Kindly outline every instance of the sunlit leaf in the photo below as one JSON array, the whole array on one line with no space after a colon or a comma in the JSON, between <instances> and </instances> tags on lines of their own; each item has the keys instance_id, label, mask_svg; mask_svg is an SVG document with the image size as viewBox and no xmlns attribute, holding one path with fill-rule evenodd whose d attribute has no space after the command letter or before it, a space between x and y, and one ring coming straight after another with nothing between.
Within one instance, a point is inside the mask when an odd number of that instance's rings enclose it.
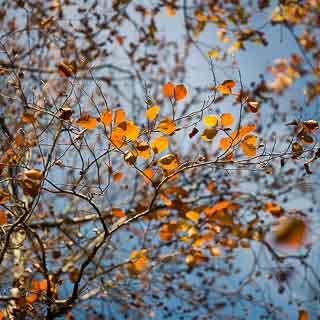
<instances>
[{"instance_id":1,"label":"sunlit leaf","mask_svg":"<svg viewBox=\"0 0 320 320\"><path fill-rule=\"evenodd\" d=\"M303 133L298 136L301 142L305 144L312 144L314 141L312 137L304 132L305 133Z\"/></svg>"},{"instance_id":2,"label":"sunlit leaf","mask_svg":"<svg viewBox=\"0 0 320 320\"><path fill-rule=\"evenodd\" d=\"M42 171L37 169L29 169L31 170L26 170L24 171L24 175L28 178L34 180L42 180L44 176Z\"/></svg>"},{"instance_id":3,"label":"sunlit leaf","mask_svg":"<svg viewBox=\"0 0 320 320\"><path fill-rule=\"evenodd\" d=\"M136 276L140 274L145 269L148 264L148 259L146 255L146 250L144 249L142 250L136 251L132 251L131 255L130 256L131 261L129 262L127 267L128 271L128 273L132 276Z\"/></svg>"},{"instance_id":4,"label":"sunlit leaf","mask_svg":"<svg viewBox=\"0 0 320 320\"><path fill-rule=\"evenodd\" d=\"M213 50L208 51L208 56L212 58L218 58L220 53L219 50L215 49L211 49Z\"/></svg>"},{"instance_id":5,"label":"sunlit leaf","mask_svg":"<svg viewBox=\"0 0 320 320\"><path fill-rule=\"evenodd\" d=\"M151 168L147 168L143 171L145 180L149 181L154 175L154 173L152 169Z\"/></svg>"},{"instance_id":6,"label":"sunlit leaf","mask_svg":"<svg viewBox=\"0 0 320 320\"><path fill-rule=\"evenodd\" d=\"M97 119L88 114L82 114L80 118L78 119L76 123L81 127L87 129L92 129L96 127L98 123Z\"/></svg>"},{"instance_id":7,"label":"sunlit leaf","mask_svg":"<svg viewBox=\"0 0 320 320\"><path fill-rule=\"evenodd\" d=\"M130 165L133 165L136 161L137 157L137 153L136 155L133 151L129 151L127 152L126 152L124 156L124 160Z\"/></svg>"},{"instance_id":8,"label":"sunlit leaf","mask_svg":"<svg viewBox=\"0 0 320 320\"><path fill-rule=\"evenodd\" d=\"M1 225L7 224L8 220L7 222L7 214L2 210L0 210L0 225Z\"/></svg>"},{"instance_id":9,"label":"sunlit leaf","mask_svg":"<svg viewBox=\"0 0 320 320\"><path fill-rule=\"evenodd\" d=\"M298 217L289 217L282 219L274 232L274 239L275 243L292 248L299 248L304 242L307 235L307 226L304 220Z\"/></svg>"},{"instance_id":10,"label":"sunlit leaf","mask_svg":"<svg viewBox=\"0 0 320 320\"><path fill-rule=\"evenodd\" d=\"M167 138L163 136L160 136L151 141L151 147L154 153L159 153L168 148L169 144L168 140Z\"/></svg>"},{"instance_id":11,"label":"sunlit leaf","mask_svg":"<svg viewBox=\"0 0 320 320\"><path fill-rule=\"evenodd\" d=\"M315 120L311 120L313 119L305 121L303 123L304 128L310 132L313 133L317 131L318 128L319 130L319 123Z\"/></svg>"},{"instance_id":12,"label":"sunlit leaf","mask_svg":"<svg viewBox=\"0 0 320 320\"><path fill-rule=\"evenodd\" d=\"M120 218L125 216L126 215L124 211L122 209L118 208L112 208L111 211L113 216Z\"/></svg>"},{"instance_id":13,"label":"sunlit leaf","mask_svg":"<svg viewBox=\"0 0 320 320\"><path fill-rule=\"evenodd\" d=\"M158 165L162 168L167 170L171 170L177 168L179 165L179 163L175 155L173 154L168 154L162 157L158 160Z\"/></svg>"},{"instance_id":14,"label":"sunlit leaf","mask_svg":"<svg viewBox=\"0 0 320 320\"><path fill-rule=\"evenodd\" d=\"M75 63L58 62L60 63L57 64L58 73L63 77L69 77L75 73L76 71L76 67Z\"/></svg>"},{"instance_id":15,"label":"sunlit leaf","mask_svg":"<svg viewBox=\"0 0 320 320\"><path fill-rule=\"evenodd\" d=\"M169 82L165 84L164 83L162 90L163 94L165 97L169 97L174 96L175 87L173 83Z\"/></svg>"},{"instance_id":16,"label":"sunlit leaf","mask_svg":"<svg viewBox=\"0 0 320 320\"><path fill-rule=\"evenodd\" d=\"M171 17L176 15L176 11L174 7L172 5L168 5L166 6L167 14L167 15Z\"/></svg>"},{"instance_id":17,"label":"sunlit leaf","mask_svg":"<svg viewBox=\"0 0 320 320\"><path fill-rule=\"evenodd\" d=\"M201 139L205 141L210 142L214 139L218 132L215 128L205 128L202 133L201 135Z\"/></svg>"},{"instance_id":18,"label":"sunlit leaf","mask_svg":"<svg viewBox=\"0 0 320 320\"><path fill-rule=\"evenodd\" d=\"M265 205L264 209L269 212L273 215L277 217L279 217L283 215L284 211L284 209L275 203L271 202L267 202Z\"/></svg>"},{"instance_id":19,"label":"sunlit leaf","mask_svg":"<svg viewBox=\"0 0 320 320\"><path fill-rule=\"evenodd\" d=\"M140 132L140 128L134 124L132 120L128 120L127 123L125 134L125 135L129 140L134 141L138 138Z\"/></svg>"},{"instance_id":20,"label":"sunlit leaf","mask_svg":"<svg viewBox=\"0 0 320 320\"><path fill-rule=\"evenodd\" d=\"M185 214L187 218L195 222L199 222L198 221L200 218L200 214L196 211L189 211Z\"/></svg>"},{"instance_id":21,"label":"sunlit leaf","mask_svg":"<svg viewBox=\"0 0 320 320\"><path fill-rule=\"evenodd\" d=\"M259 103L254 101L249 101L248 103L247 101L248 110L253 113L254 113L258 112L259 108Z\"/></svg>"},{"instance_id":22,"label":"sunlit leaf","mask_svg":"<svg viewBox=\"0 0 320 320\"><path fill-rule=\"evenodd\" d=\"M124 174L120 171L113 174L113 180L116 182L118 182L123 178Z\"/></svg>"},{"instance_id":23,"label":"sunlit leaf","mask_svg":"<svg viewBox=\"0 0 320 320\"><path fill-rule=\"evenodd\" d=\"M122 122L125 121L125 117L126 117L125 111L121 108L120 108L116 110L115 111L114 123L116 127L118 125Z\"/></svg>"},{"instance_id":24,"label":"sunlit leaf","mask_svg":"<svg viewBox=\"0 0 320 320\"><path fill-rule=\"evenodd\" d=\"M146 116L148 120L153 121L157 116L160 110L160 107L156 105L155 105L151 107L146 111Z\"/></svg>"},{"instance_id":25,"label":"sunlit leaf","mask_svg":"<svg viewBox=\"0 0 320 320\"><path fill-rule=\"evenodd\" d=\"M117 127L113 129L111 133L110 139L113 145L119 148L120 148L126 145L125 141L122 139L124 139L125 131L122 129L118 127Z\"/></svg>"},{"instance_id":26,"label":"sunlit leaf","mask_svg":"<svg viewBox=\"0 0 320 320\"><path fill-rule=\"evenodd\" d=\"M158 125L157 129L162 132L170 135L171 134L176 130L176 125L174 121L167 117L168 118L163 118Z\"/></svg>"},{"instance_id":27,"label":"sunlit leaf","mask_svg":"<svg viewBox=\"0 0 320 320\"><path fill-rule=\"evenodd\" d=\"M236 84L237 83L233 80L224 80L222 84L217 87L217 90L222 93L226 95L231 94L232 92L232 88L234 88Z\"/></svg>"},{"instance_id":28,"label":"sunlit leaf","mask_svg":"<svg viewBox=\"0 0 320 320\"><path fill-rule=\"evenodd\" d=\"M177 229L178 225L176 221L170 221L169 223L165 224L163 224L159 231L159 236L160 240L165 241L170 241L173 237L174 236Z\"/></svg>"},{"instance_id":29,"label":"sunlit leaf","mask_svg":"<svg viewBox=\"0 0 320 320\"><path fill-rule=\"evenodd\" d=\"M234 119L232 114L230 113L225 113L221 114L221 125L224 126L229 126L233 124L234 123Z\"/></svg>"},{"instance_id":30,"label":"sunlit leaf","mask_svg":"<svg viewBox=\"0 0 320 320\"><path fill-rule=\"evenodd\" d=\"M100 119L102 123L106 126L110 125L112 121L112 112L107 110L107 111L102 112L100 116Z\"/></svg>"},{"instance_id":31,"label":"sunlit leaf","mask_svg":"<svg viewBox=\"0 0 320 320\"><path fill-rule=\"evenodd\" d=\"M308 311L304 310L299 310L299 313L298 320L309 320L309 315Z\"/></svg>"},{"instance_id":32,"label":"sunlit leaf","mask_svg":"<svg viewBox=\"0 0 320 320\"><path fill-rule=\"evenodd\" d=\"M180 85L176 85L174 89L174 97L176 101L179 101L184 99L187 95L187 88L182 84L178 84Z\"/></svg>"},{"instance_id":33,"label":"sunlit leaf","mask_svg":"<svg viewBox=\"0 0 320 320\"><path fill-rule=\"evenodd\" d=\"M204 124L208 126L217 126L218 122L218 117L214 115L206 115L208 116L204 116L203 121Z\"/></svg>"}]
</instances>

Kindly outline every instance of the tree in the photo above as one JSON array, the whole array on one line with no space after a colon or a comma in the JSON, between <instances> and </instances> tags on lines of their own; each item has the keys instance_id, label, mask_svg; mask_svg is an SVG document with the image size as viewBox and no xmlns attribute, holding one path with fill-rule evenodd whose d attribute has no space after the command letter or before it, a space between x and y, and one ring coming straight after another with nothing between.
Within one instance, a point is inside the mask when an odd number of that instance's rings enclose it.
<instances>
[{"instance_id":1,"label":"tree","mask_svg":"<svg viewBox=\"0 0 320 320\"><path fill-rule=\"evenodd\" d=\"M0 318L17 319L85 319L132 319L143 318L170 319L282 319L286 317L302 320L319 316L320 280L318 262L317 170L319 156L317 111L320 90L319 1L215 1L177 0L141 1L1 0L0 108L1 144L0 175L1 273ZM256 59L258 53L279 46L287 49L269 65L261 64L260 75L248 80L241 58ZM197 74L194 65L201 70L201 79Z\"/></svg>"}]
</instances>

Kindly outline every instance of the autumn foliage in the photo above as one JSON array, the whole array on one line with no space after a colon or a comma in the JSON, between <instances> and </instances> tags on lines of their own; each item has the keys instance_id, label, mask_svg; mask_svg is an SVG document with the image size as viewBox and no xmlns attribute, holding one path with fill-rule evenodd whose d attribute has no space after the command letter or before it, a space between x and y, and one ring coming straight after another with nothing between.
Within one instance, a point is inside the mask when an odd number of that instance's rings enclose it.
<instances>
[{"instance_id":1,"label":"autumn foliage","mask_svg":"<svg viewBox=\"0 0 320 320\"><path fill-rule=\"evenodd\" d=\"M319 1L241 1L130 1L126 0L100 1L35 1L3 0L0 10L0 231L0 319L239 319L316 319L319 315L320 279L318 262L319 218L318 214L319 120L318 109L320 89Z\"/></svg>"}]
</instances>

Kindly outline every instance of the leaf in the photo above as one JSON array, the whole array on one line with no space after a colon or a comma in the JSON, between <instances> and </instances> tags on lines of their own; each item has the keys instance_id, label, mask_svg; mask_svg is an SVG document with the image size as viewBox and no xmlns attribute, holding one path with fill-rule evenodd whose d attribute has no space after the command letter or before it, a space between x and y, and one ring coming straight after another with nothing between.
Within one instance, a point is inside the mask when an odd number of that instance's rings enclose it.
<instances>
[{"instance_id":1,"label":"leaf","mask_svg":"<svg viewBox=\"0 0 320 320\"><path fill-rule=\"evenodd\" d=\"M309 320L309 315L307 311L305 310L299 310L299 313L298 320Z\"/></svg>"},{"instance_id":2,"label":"leaf","mask_svg":"<svg viewBox=\"0 0 320 320\"><path fill-rule=\"evenodd\" d=\"M303 133L298 136L301 142L305 144L312 144L314 141L312 137L304 132L305 133Z\"/></svg>"},{"instance_id":3,"label":"leaf","mask_svg":"<svg viewBox=\"0 0 320 320\"><path fill-rule=\"evenodd\" d=\"M98 123L97 119L88 114L82 114L80 118L78 119L76 123L81 127L87 129L92 129L96 127Z\"/></svg>"},{"instance_id":4,"label":"leaf","mask_svg":"<svg viewBox=\"0 0 320 320\"><path fill-rule=\"evenodd\" d=\"M126 216L125 212L122 209L118 208L113 208L111 209L112 215L114 215L116 217L121 218Z\"/></svg>"},{"instance_id":5,"label":"leaf","mask_svg":"<svg viewBox=\"0 0 320 320\"><path fill-rule=\"evenodd\" d=\"M134 141L138 138L140 132L140 128L134 124L132 120L128 120L126 124L127 124L126 128L125 135L129 140Z\"/></svg>"},{"instance_id":6,"label":"leaf","mask_svg":"<svg viewBox=\"0 0 320 320\"><path fill-rule=\"evenodd\" d=\"M123 140L125 132L124 130L118 127L117 127L113 129L111 133L110 140L113 145L118 148L120 148L126 145L126 142Z\"/></svg>"},{"instance_id":7,"label":"leaf","mask_svg":"<svg viewBox=\"0 0 320 320\"><path fill-rule=\"evenodd\" d=\"M146 111L146 118L151 121L155 120L155 119L160 111L160 107L156 105L155 105L151 107Z\"/></svg>"},{"instance_id":8,"label":"leaf","mask_svg":"<svg viewBox=\"0 0 320 320\"><path fill-rule=\"evenodd\" d=\"M154 173L152 169L151 168L147 168L143 171L144 175L144 179L149 182L149 180L151 180L154 175Z\"/></svg>"},{"instance_id":9,"label":"leaf","mask_svg":"<svg viewBox=\"0 0 320 320\"><path fill-rule=\"evenodd\" d=\"M256 145L257 137L254 135L247 135L243 140L240 145L240 146L247 157L252 157L256 155L256 148L255 143Z\"/></svg>"},{"instance_id":10,"label":"leaf","mask_svg":"<svg viewBox=\"0 0 320 320\"><path fill-rule=\"evenodd\" d=\"M137 157L138 156L131 151L127 151L129 152L126 152L124 156L124 160L130 165L133 165L136 161Z\"/></svg>"},{"instance_id":11,"label":"leaf","mask_svg":"<svg viewBox=\"0 0 320 320\"><path fill-rule=\"evenodd\" d=\"M303 124L304 128L310 132L313 133L317 131L318 128L319 130L319 125L317 121L312 119L310 120L304 121Z\"/></svg>"},{"instance_id":12,"label":"leaf","mask_svg":"<svg viewBox=\"0 0 320 320\"><path fill-rule=\"evenodd\" d=\"M277 217L279 217L284 214L284 209L275 203L271 202L267 202L264 207L264 210L268 211L268 212Z\"/></svg>"},{"instance_id":13,"label":"leaf","mask_svg":"<svg viewBox=\"0 0 320 320\"><path fill-rule=\"evenodd\" d=\"M163 94L165 97L169 97L174 96L175 91L175 87L173 83L169 82L165 84L164 83L162 90Z\"/></svg>"},{"instance_id":14,"label":"leaf","mask_svg":"<svg viewBox=\"0 0 320 320\"><path fill-rule=\"evenodd\" d=\"M10 199L10 194L4 190L2 189L0 189L0 204L4 204L6 202Z\"/></svg>"},{"instance_id":15,"label":"leaf","mask_svg":"<svg viewBox=\"0 0 320 320\"><path fill-rule=\"evenodd\" d=\"M194 137L199 131L195 126L189 134L189 137L190 139Z\"/></svg>"},{"instance_id":16,"label":"leaf","mask_svg":"<svg viewBox=\"0 0 320 320\"><path fill-rule=\"evenodd\" d=\"M187 88L182 84L178 84L180 85L176 85L174 89L174 97L176 101L179 101L184 99L187 95Z\"/></svg>"},{"instance_id":17,"label":"leaf","mask_svg":"<svg viewBox=\"0 0 320 320\"><path fill-rule=\"evenodd\" d=\"M234 80L224 80L222 84L217 87L217 90L222 93L226 95L228 95L232 93L232 88L235 87L236 83Z\"/></svg>"},{"instance_id":18,"label":"leaf","mask_svg":"<svg viewBox=\"0 0 320 320\"><path fill-rule=\"evenodd\" d=\"M171 170L177 168L179 165L179 163L175 155L173 154L168 154L162 157L158 160L158 165L162 168L167 170Z\"/></svg>"},{"instance_id":19,"label":"leaf","mask_svg":"<svg viewBox=\"0 0 320 320\"><path fill-rule=\"evenodd\" d=\"M274 240L277 244L295 249L300 247L303 244L307 234L307 226L304 220L298 217L287 217L282 220L274 232Z\"/></svg>"},{"instance_id":20,"label":"leaf","mask_svg":"<svg viewBox=\"0 0 320 320\"><path fill-rule=\"evenodd\" d=\"M254 101L249 101L248 103L247 101L247 106L249 111L253 113L254 113L258 112L259 108L259 103Z\"/></svg>"},{"instance_id":21,"label":"leaf","mask_svg":"<svg viewBox=\"0 0 320 320\"><path fill-rule=\"evenodd\" d=\"M168 117L167 118L163 118L158 125L157 129L162 132L170 135L171 134L176 130L176 126L175 122Z\"/></svg>"},{"instance_id":22,"label":"leaf","mask_svg":"<svg viewBox=\"0 0 320 320\"><path fill-rule=\"evenodd\" d=\"M31 170L26 170L24 171L24 175L28 178L32 180L40 180L40 181L44 178L43 173L41 170L35 169L29 169Z\"/></svg>"},{"instance_id":23,"label":"leaf","mask_svg":"<svg viewBox=\"0 0 320 320\"><path fill-rule=\"evenodd\" d=\"M159 153L168 148L169 144L168 140L167 138L163 136L160 136L156 138L150 144L152 149L154 153Z\"/></svg>"},{"instance_id":24,"label":"leaf","mask_svg":"<svg viewBox=\"0 0 320 320\"><path fill-rule=\"evenodd\" d=\"M218 117L214 115L208 115L203 118L203 123L208 126L217 126L218 122Z\"/></svg>"},{"instance_id":25,"label":"leaf","mask_svg":"<svg viewBox=\"0 0 320 320\"><path fill-rule=\"evenodd\" d=\"M213 50L208 51L208 56L212 58L218 58L220 53L219 50L215 49L211 49Z\"/></svg>"},{"instance_id":26,"label":"leaf","mask_svg":"<svg viewBox=\"0 0 320 320\"><path fill-rule=\"evenodd\" d=\"M59 109L58 116L59 118L63 120L70 120L71 117L73 113L73 110L69 107L62 107Z\"/></svg>"},{"instance_id":27,"label":"leaf","mask_svg":"<svg viewBox=\"0 0 320 320\"><path fill-rule=\"evenodd\" d=\"M112 175L114 181L117 182L118 182L123 178L124 174L120 171L115 173L114 172L113 177Z\"/></svg>"},{"instance_id":28,"label":"leaf","mask_svg":"<svg viewBox=\"0 0 320 320\"><path fill-rule=\"evenodd\" d=\"M294 158L298 158L303 152L303 147L298 143L293 143L291 146L292 151L293 155Z\"/></svg>"},{"instance_id":29,"label":"leaf","mask_svg":"<svg viewBox=\"0 0 320 320\"><path fill-rule=\"evenodd\" d=\"M198 221L200 218L200 214L198 212L194 211L189 211L185 214L187 218L195 222L199 222Z\"/></svg>"},{"instance_id":30,"label":"leaf","mask_svg":"<svg viewBox=\"0 0 320 320\"><path fill-rule=\"evenodd\" d=\"M201 139L205 141L210 142L214 139L217 134L218 131L214 128L207 128L203 130L201 137Z\"/></svg>"},{"instance_id":31,"label":"leaf","mask_svg":"<svg viewBox=\"0 0 320 320\"><path fill-rule=\"evenodd\" d=\"M59 62L57 65L58 73L63 77L69 77L75 73L76 71L76 66L74 62L70 63L63 62Z\"/></svg>"},{"instance_id":32,"label":"leaf","mask_svg":"<svg viewBox=\"0 0 320 320\"><path fill-rule=\"evenodd\" d=\"M130 256L131 260L128 264L127 268L130 275L132 276L136 276L144 270L148 264L148 259L146 255L146 250L144 249L142 250L136 251L132 251L132 252Z\"/></svg>"},{"instance_id":33,"label":"leaf","mask_svg":"<svg viewBox=\"0 0 320 320\"><path fill-rule=\"evenodd\" d=\"M168 5L166 6L167 14L167 15L171 17L176 15L176 11L174 7L172 5Z\"/></svg>"},{"instance_id":34,"label":"leaf","mask_svg":"<svg viewBox=\"0 0 320 320\"><path fill-rule=\"evenodd\" d=\"M0 311L0 320L4 320L5 318L5 312L1 310Z\"/></svg>"},{"instance_id":35,"label":"leaf","mask_svg":"<svg viewBox=\"0 0 320 320\"><path fill-rule=\"evenodd\" d=\"M112 112L107 110L107 111L102 112L100 116L100 119L102 123L106 126L109 126L111 124L112 120Z\"/></svg>"},{"instance_id":36,"label":"leaf","mask_svg":"<svg viewBox=\"0 0 320 320\"><path fill-rule=\"evenodd\" d=\"M221 116L221 125L224 126L229 126L233 124L234 123L234 119L232 114L230 113L223 113Z\"/></svg>"},{"instance_id":37,"label":"leaf","mask_svg":"<svg viewBox=\"0 0 320 320\"><path fill-rule=\"evenodd\" d=\"M163 224L159 231L159 236L160 240L165 241L169 241L173 238L178 226L176 221L171 221L167 224Z\"/></svg>"},{"instance_id":38,"label":"leaf","mask_svg":"<svg viewBox=\"0 0 320 320\"><path fill-rule=\"evenodd\" d=\"M125 121L125 117L126 117L125 111L121 108L115 110L115 115L114 120L115 126L117 126L124 121Z\"/></svg>"},{"instance_id":39,"label":"leaf","mask_svg":"<svg viewBox=\"0 0 320 320\"><path fill-rule=\"evenodd\" d=\"M0 225L1 225L7 224L8 220L7 222L7 217L6 213L2 210L0 210Z\"/></svg>"}]
</instances>

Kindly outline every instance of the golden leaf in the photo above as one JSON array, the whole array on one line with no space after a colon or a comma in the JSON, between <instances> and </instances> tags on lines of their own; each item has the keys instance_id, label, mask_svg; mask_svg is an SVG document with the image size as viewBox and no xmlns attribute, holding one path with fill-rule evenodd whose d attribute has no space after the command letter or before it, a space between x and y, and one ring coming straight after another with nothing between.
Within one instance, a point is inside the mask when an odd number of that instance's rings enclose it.
<instances>
[{"instance_id":1,"label":"golden leaf","mask_svg":"<svg viewBox=\"0 0 320 320\"><path fill-rule=\"evenodd\" d=\"M224 126L229 126L233 124L234 123L234 119L232 114L230 113L225 113L221 114L221 125Z\"/></svg>"},{"instance_id":2,"label":"golden leaf","mask_svg":"<svg viewBox=\"0 0 320 320\"><path fill-rule=\"evenodd\" d=\"M155 105L151 107L146 111L146 118L151 121L155 120L155 119L160 111L160 107L156 105Z\"/></svg>"},{"instance_id":3,"label":"golden leaf","mask_svg":"<svg viewBox=\"0 0 320 320\"><path fill-rule=\"evenodd\" d=\"M234 80L224 80L222 84L217 87L217 90L222 93L226 95L228 95L232 93L232 88L235 87L236 83Z\"/></svg>"},{"instance_id":4,"label":"golden leaf","mask_svg":"<svg viewBox=\"0 0 320 320\"><path fill-rule=\"evenodd\" d=\"M102 112L100 116L100 119L105 126L107 126L111 124L112 120L112 112L107 110L103 112Z\"/></svg>"},{"instance_id":5,"label":"golden leaf","mask_svg":"<svg viewBox=\"0 0 320 320\"><path fill-rule=\"evenodd\" d=\"M208 115L203 118L203 123L208 126L217 126L218 122L218 117L214 115Z\"/></svg>"},{"instance_id":6,"label":"golden leaf","mask_svg":"<svg viewBox=\"0 0 320 320\"><path fill-rule=\"evenodd\" d=\"M81 127L87 129L92 129L96 127L98 123L97 119L88 114L82 114L80 118L78 119L76 123Z\"/></svg>"},{"instance_id":7,"label":"golden leaf","mask_svg":"<svg viewBox=\"0 0 320 320\"><path fill-rule=\"evenodd\" d=\"M171 134L176 130L176 125L174 121L167 117L168 118L163 118L158 125L157 129L162 132L170 135Z\"/></svg>"},{"instance_id":8,"label":"golden leaf","mask_svg":"<svg viewBox=\"0 0 320 320\"><path fill-rule=\"evenodd\" d=\"M203 130L201 137L202 140L210 142L214 139L217 134L218 131L214 128L207 128Z\"/></svg>"},{"instance_id":9,"label":"golden leaf","mask_svg":"<svg viewBox=\"0 0 320 320\"><path fill-rule=\"evenodd\" d=\"M175 155L173 154L168 154L162 157L158 160L158 165L162 168L167 170L171 170L177 168L179 165L179 163Z\"/></svg>"},{"instance_id":10,"label":"golden leaf","mask_svg":"<svg viewBox=\"0 0 320 320\"><path fill-rule=\"evenodd\" d=\"M160 136L156 138L151 142L151 147L154 153L159 153L168 148L169 144L168 140L167 138L163 136Z\"/></svg>"}]
</instances>

